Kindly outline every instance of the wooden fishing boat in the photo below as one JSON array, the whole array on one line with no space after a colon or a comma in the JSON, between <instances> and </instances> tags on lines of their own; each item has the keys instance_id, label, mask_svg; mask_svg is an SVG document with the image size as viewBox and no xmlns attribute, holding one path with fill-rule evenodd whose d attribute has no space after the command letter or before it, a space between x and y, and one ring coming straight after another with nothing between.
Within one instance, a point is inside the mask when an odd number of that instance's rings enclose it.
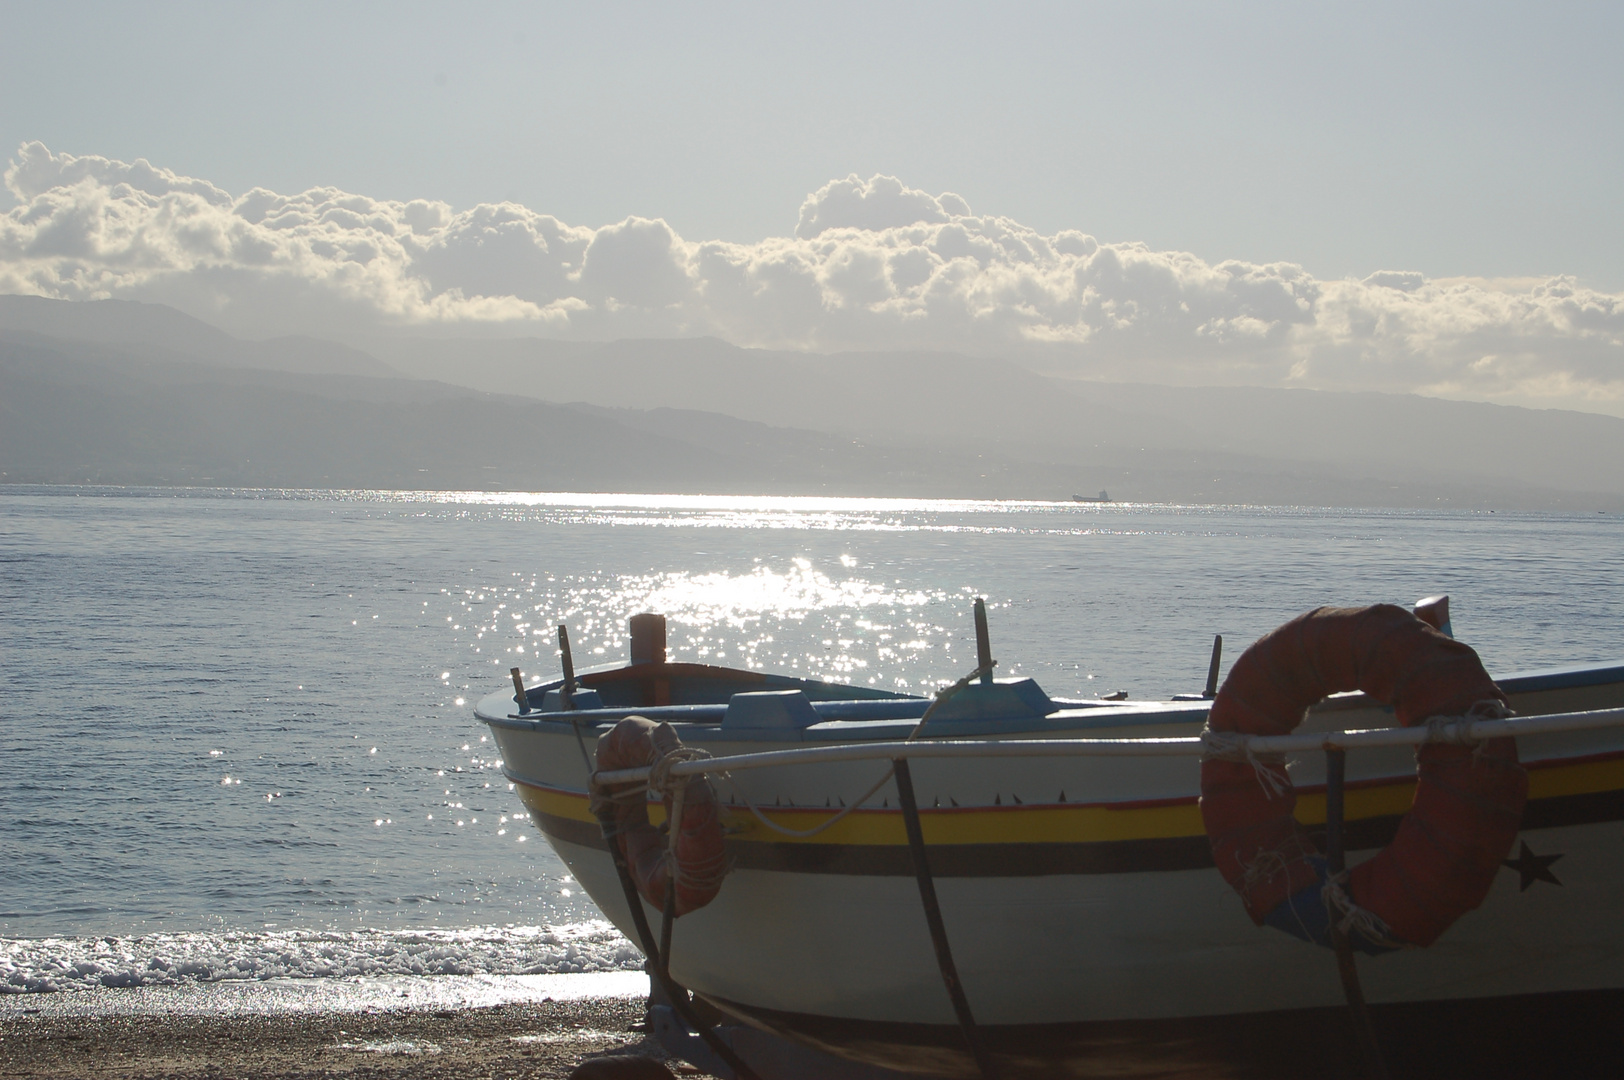
<instances>
[{"instance_id":1,"label":"wooden fishing boat","mask_svg":"<svg viewBox=\"0 0 1624 1080\"><path fill-rule=\"evenodd\" d=\"M980 671L920 723L933 699L709 665L667 662L663 618L635 616L631 664L489 695L477 707L534 822L607 917L637 942L663 920L660 905L642 902L642 929L590 798L598 739L629 715L669 724L683 745L727 762L681 762L668 772L710 777L729 864L713 900L667 924L666 971L704 1007L855 1064L926 1077L1361 1075L1360 1031L1348 1022L1336 956L1254 922L1219 872L1202 815L1202 738L1212 701L1110 702L1052 699L1031 679L992 679L985 637ZM1527 786L1514 846L1481 901L1432 944L1361 959L1354 970L1372 1028L1394 1075L1590 1075L1617 1052L1624 1016L1624 708L1624 663L1501 675L1495 680L1512 709ZM1415 743L1444 734L1396 727L1393 711L1368 695L1348 692L1310 709L1287 759L1297 818L1323 846L1329 808L1334 842L1357 864L1392 842L1416 792ZM934 890L935 922L921 914L926 883ZM647 814L658 827L666 811L652 793ZM910 844L905 795L921 834ZM944 987L944 972L956 973L961 997ZM904 759L910 791L893 770Z\"/></svg>"}]
</instances>

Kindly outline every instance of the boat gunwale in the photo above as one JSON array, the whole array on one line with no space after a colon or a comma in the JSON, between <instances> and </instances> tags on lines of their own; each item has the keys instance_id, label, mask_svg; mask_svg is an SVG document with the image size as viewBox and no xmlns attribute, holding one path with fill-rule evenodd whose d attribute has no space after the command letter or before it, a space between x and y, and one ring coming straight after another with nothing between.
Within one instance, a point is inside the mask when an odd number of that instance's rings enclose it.
<instances>
[{"instance_id":1,"label":"boat gunwale","mask_svg":"<svg viewBox=\"0 0 1624 1080\"><path fill-rule=\"evenodd\" d=\"M1427 743L1472 743L1496 737L1588 731L1624 726L1624 707L1492 720L1449 719L1448 723L1261 736L1208 733L1195 737L1119 739L926 739L799 747L677 762L667 771L673 777L803 764L911 758L998 757L1142 757L1274 754L1421 745ZM647 781L651 767L594 772L596 782L615 784Z\"/></svg>"}]
</instances>

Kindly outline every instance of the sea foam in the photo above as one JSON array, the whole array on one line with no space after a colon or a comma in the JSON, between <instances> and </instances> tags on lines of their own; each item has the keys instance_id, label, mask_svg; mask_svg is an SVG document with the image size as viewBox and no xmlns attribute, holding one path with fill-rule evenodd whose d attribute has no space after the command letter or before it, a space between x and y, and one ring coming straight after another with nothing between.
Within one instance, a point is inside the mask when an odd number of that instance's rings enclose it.
<instances>
[{"instance_id":1,"label":"sea foam","mask_svg":"<svg viewBox=\"0 0 1624 1080\"><path fill-rule=\"evenodd\" d=\"M640 970L643 957L605 920L561 926L353 932L295 931L196 933L162 933L139 936L16 938L0 939L0 993L42 993L116 987L172 986L190 983L284 979L336 979L363 976L412 975L529 975Z\"/></svg>"}]
</instances>

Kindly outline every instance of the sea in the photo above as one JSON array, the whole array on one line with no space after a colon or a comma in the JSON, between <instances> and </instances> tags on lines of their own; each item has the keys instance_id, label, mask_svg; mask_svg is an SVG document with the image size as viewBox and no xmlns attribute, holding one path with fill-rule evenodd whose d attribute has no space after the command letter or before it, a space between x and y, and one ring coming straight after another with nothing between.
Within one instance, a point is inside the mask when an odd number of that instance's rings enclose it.
<instances>
[{"instance_id":1,"label":"sea","mask_svg":"<svg viewBox=\"0 0 1624 1080\"><path fill-rule=\"evenodd\" d=\"M1313 607L1451 597L1454 629L1497 674L1624 658L1624 524L1617 515L788 497L5 486L0 491L0 988L10 1002L85 1001L104 1011L206 990L219 1010L258 985L292 1000L331 1000L308 990L343 986L415 1001L436 984L491 995L514 981L636 974L642 958L601 916L527 818L472 707L520 667L530 678L558 676L557 625L568 626L578 668L626 660L628 616L649 610L667 615L671 657L924 693L974 667L973 598L986 597L999 674L1033 676L1052 696L1156 698L1203 689L1214 635L1224 636L1226 661L1278 623Z\"/></svg>"}]
</instances>

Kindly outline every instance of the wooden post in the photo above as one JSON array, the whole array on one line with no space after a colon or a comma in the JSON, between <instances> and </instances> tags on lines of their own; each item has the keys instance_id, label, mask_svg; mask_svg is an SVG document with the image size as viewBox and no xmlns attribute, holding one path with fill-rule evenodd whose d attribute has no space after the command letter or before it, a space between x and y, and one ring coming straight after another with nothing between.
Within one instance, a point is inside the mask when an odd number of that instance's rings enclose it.
<instances>
[{"instance_id":1,"label":"wooden post","mask_svg":"<svg viewBox=\"0 0 1624 1080\"><path fill-rule=\"evenodd\" d=\"M1202 696L1208 700L1215 698L1218 687L1218 681L1222 652L1222 635L1215 635L1205 690Z\"/></svg>"},{"instance_id":2,"label":"wooden post","mask_svg":"<svg viewBox=\"0 0 1624 1080\"><path fill-rule=\"evenodd\" d=\"M974 612L978 667L984 672L981 677L981 683L990 685L993 681L992 669L993 660L990 648L990 638L984 598L977 597L974 603Z\"/></svg>"},{"instance_id":3,"label":"wooden post","mask_svg":"<svg viewBox=\"0 0 1624 1080\"><path fill-rule=\"evenodd\" d=\"M571 700L576 688L576 684L571 649L566 624L558 624L558 638L561 654L564 679L561 696L566 708L573 708Z\"/></svg>"},{"instance_id":4,"label":"wooden post","mask_svg":"<svg viewBox=\"0 0 1624 1080\"><path fill-rule=\"evenodd\" d=\"M531 709L523 682L521 672L518 667L512 667L510 672L515 689L515 698L521 714L528 713Z\"/></svg>"},{"instance_id":5,"label":"wooden post","mask_svg":"<svg viewBox=\"0 0 1624 1080\"><path fill-rule=\"evenodd\" d=\"M667 661L666 621L665 616L653 613L642 613L631 616L629 621L630 641L630 660L633 665L646 664L663 664Z\"/></svg>"}]
</instances>

